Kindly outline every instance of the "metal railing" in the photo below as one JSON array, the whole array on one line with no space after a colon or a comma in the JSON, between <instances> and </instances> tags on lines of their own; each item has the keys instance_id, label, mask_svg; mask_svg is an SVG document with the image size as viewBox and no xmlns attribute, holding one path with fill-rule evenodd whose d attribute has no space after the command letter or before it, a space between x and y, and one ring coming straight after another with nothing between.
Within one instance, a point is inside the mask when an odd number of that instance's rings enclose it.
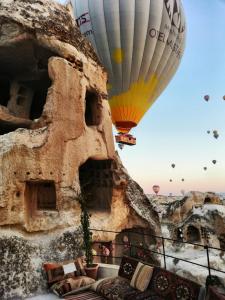
<instances>
[{"instance_id":1,"label":"metal railing","mask_svg":"<svg viewBox=\"0 0 225 300\"><path fill-rule=\"evenodd\" d=\"M107 230L95 229L91 229L92 232L97 232L112 233L116 235L121 234L129 234L127 235L133 234L137 234L143 236L147 236L153 238L154 238L155 241L159 239L161 242L162 247L162 252L139 246L135 245L130 242L130 249L132 249L132 247L137 249L141 249L147 252L163 256L164 266L165 269L167 269L167 265L166 258L170 258L177 259L181 261L208 269L208 273L210 277L211 275L211 271L215 271L221 273L225 275L225 270L220 270L215 268L210 265L210 250L214 250L223 251L225 254L225 249L213 247L207 245L203 245L198 243L193 243L181 240L177 240L169 238L166 238L162 236L153 235L153 234L139 232L131 230L124 230L120 232ZM207 265L203 265L186 259L167 254L166 252L166 248L165 241L169 241L173 243L180 244L184 244L196 246L200 247L204 249L205 249L205 253L207 260ZM120 246L124 246L124 243L111 242L112 247ZM111 258L116 259L120 259L123 257L121 256L111 256ZM104 244L104 241L96 241L93 243L98 244ZM104 257L106 256L102 254L100 255L95 255L93 256ZM131 250L128 256L132 256Z\"/></svg>"}]
</instances>

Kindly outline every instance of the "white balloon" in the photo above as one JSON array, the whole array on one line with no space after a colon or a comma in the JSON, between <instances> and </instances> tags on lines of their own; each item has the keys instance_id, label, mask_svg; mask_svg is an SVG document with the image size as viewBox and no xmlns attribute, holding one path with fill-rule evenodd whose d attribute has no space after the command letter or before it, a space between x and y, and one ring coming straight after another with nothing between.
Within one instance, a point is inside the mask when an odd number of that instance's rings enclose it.
<instances>
[{"instance_id":1,"label":"white balloon","mask_svg":"<svg viewBox=\"0 0 225 300\"><path fill-rule=\"evenodd\" d=\"M83 35L87 37L95 49L101 61L108 72L110 89L109 90L109 98L119 95L123 95L119 100L122 106L119 118L114 111L115 103L108 102L111 106L113 119L115 124L119 121L126 105L130 102L135 111L126 111L124 118L128 122L138 123L141 118L148 109L165 88L178 68L185 46L185 19L181 0L72 0L76 21ZM132 93L126 96L131 87L136 90ZM142 87L146 82L147 86Z\"/></svg>"}]
</instances>

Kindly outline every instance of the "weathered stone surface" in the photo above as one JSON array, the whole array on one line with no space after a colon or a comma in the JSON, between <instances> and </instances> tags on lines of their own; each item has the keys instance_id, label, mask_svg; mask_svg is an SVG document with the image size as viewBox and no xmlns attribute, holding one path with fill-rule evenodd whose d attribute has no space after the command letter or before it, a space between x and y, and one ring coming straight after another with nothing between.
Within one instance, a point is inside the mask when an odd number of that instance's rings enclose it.
<instances>
[{"instance_id":1,"label":"weathered stone surface","mask_svg":"<svg viewBox=\"0 0 225 300\"><path fill-rule=\"evenodd\" d=\"M5 229L0 236L0 261L1 267L0 278L1 282L0 291L0 299L24 299L24 296L43 292L47 290L45 275L42 268L42 263L49 261L55 262L71 260L78 256L82 246L81 231L69 231L53 233L50 235L43 235L38 234L29 239L21 234Z\"/></svg>"},{"instance_id":2,"label":"weathered stone surface","mask_svg":"<svg viewBox=\"0 0 225 300\"><path fill-rule=\"evenodd\" d=\"M36 1L28 0L5 0L0 2L0 13L1 35L2 36L0 44L4 42L4 36L7 40L9 36L13 39L17 38L19 33L28 34L38 40L38 36L46 36L51 39L56 40L62 43L66 43L71 45L98 63L98 59L89 42L83 38L75 24L75 22L70 13L66 8L66 7L59 4L54 1L48 0L40 0ZM20 28L15 25L17 24L22 26Z\"/></svg>"}]
</instances>

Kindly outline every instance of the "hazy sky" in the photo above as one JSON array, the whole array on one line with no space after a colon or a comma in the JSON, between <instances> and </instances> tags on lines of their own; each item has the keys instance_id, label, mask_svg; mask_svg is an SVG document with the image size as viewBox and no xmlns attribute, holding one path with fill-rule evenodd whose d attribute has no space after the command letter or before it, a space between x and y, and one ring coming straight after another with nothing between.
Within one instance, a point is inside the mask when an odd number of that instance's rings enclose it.
<instances>
[{"instance_id":1,"label":"hazy sky","mask_svg":"<svg viewBox=\"0 0 225 300\"><path fill-rule=\"evenodd\" d=\"M182 189L186 191L193 190L206 191L225 192L225 102L222 98L225 92L225 0L183 0L187 23L187 33L186 50L180 66L173 80L144 117L137 128L131 132L137 137L137 147L125 147L123 151L118 150L125 166L130 174L144 189L146 193L152 193L152 184L160 184L162 194L179 194ZM216 140L212 135L207 134L207 130L218 130L220 136ZM206 103L203 99L205 94L210 94L210 101ZM217 159L217 165L211 164L213 159ZM171 168L172 163L176 164L175 169ZM203 171L203 167L208 167L207 171ZM180 180L184 178L184 183ZM172 184L168 181L172 179Z\"/></svg>"}]
</instances>

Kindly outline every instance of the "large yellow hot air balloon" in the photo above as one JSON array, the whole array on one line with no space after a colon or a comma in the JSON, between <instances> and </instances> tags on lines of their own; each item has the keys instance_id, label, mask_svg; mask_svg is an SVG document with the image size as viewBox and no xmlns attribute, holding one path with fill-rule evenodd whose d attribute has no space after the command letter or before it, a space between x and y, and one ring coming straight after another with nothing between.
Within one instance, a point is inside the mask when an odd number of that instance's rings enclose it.
<instances>
[{"instance_id":1,"label":"large yellow hot air balloon","mask_svg":"<svg viewBox=\"0 0 225 300\"><path fill-rule=\"evenodd\" d=\"M109 102L111 108L112 120L114 124L119 132L128 133L131 129L137 125L145 113L151 106L167 85L177 69L184 51L185 37L185 20L182 5L180 0L72 0L73 4L76 21L82 33L87 37L94 47L101 61L107 70L109 78L108 82Z\"/></svg>"}]
</instances>

